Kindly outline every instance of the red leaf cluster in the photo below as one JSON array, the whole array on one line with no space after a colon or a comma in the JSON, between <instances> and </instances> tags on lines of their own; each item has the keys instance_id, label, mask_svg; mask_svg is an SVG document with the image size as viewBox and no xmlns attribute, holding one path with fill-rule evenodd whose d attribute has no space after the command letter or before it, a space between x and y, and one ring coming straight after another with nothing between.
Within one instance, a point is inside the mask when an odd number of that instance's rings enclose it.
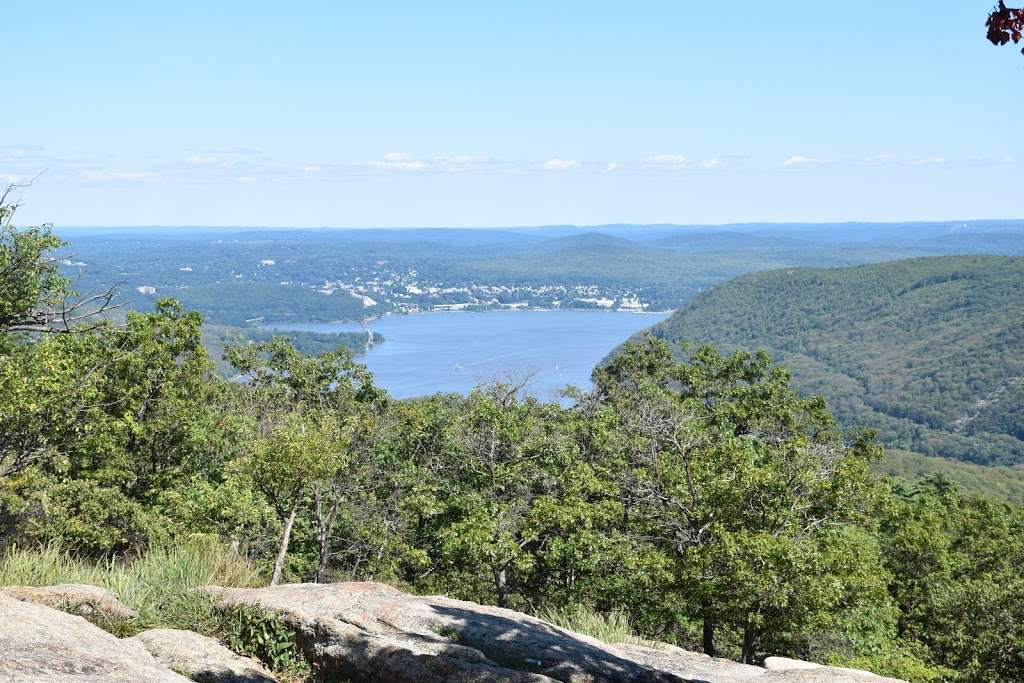
<instances>
[{"instance_id":1,"label":"red leaf cluster","mask_svg":"<svg viewBox=\"0 0 1024 683\"><path fill-rule=\"evenodd\" d=\"M995 45L999 46L1004 45L1011 41L1018 44L1024 37L1024 8L1008 8L1002 0L1000 0L997 6L991 13L986 22L987 30L987 38Z\"/></svg>"}]
</instances>

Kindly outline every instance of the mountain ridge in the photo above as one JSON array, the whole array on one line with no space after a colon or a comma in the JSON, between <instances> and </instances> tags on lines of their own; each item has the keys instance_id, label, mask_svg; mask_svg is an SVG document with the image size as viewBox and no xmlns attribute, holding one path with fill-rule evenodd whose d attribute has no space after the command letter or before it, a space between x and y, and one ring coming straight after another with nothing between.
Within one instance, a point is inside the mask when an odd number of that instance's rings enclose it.
<instances>
[{"instance_id":1,"label":"mountain ridge","mask_svg":"<svg viewBox=\"0 0 1024 683\"><path fill-rule=\"evenodd\" d=\"M791 369L799 390L825 395L844 426L875 428L886 445L919 453L984 464L1017 464L1024 461L1024 361L1017 352L1024 342L1024 259L998 256L938 256L843 268L789 268L741 276L703 292L650 332L670 342L712 343L725 349L761 348Z\"/></svg>"}]
</instances>

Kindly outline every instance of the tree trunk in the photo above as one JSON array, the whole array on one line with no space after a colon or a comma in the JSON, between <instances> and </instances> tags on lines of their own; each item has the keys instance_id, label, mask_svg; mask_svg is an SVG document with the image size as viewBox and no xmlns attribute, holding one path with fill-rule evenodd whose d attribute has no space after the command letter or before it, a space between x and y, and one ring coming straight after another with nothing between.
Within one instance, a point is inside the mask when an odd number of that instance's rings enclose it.
<instances>
[{"instance_id":1,"label":"tree trunk","mask_svg":"<svg viewBox=\"0 0 1024 683\"><path fill-rule=\"evenodd\" d=\"M714 622L710 616L703 616L703 647L704 653L711 657L717 657L717 651L714 642Z\"/></svg>"},{"instance_id":2,"label":"tree trunk","mask_svg":"<svg viewBox=\"0 0 1024 683\"><path fill-rule=\"evenodd\" d=\"M314 581L316 583L321 583L325 580L329 563L331 546L331 535L334 521L338 512L340 505L340 499L334 498L329 509L324 517L319 520L318 534L317 535L319 556L317 569ZM319 510L319 499L318 501L318 512Z\"/></svg>"},{"instance_id":3,"label":"tree trunk","mask_svg":"<svg viewBox=\"0 0 1024 683\"><path fill-rule=\"evenodd\" d=\"M752 628L748 627L744 629L742 655L742 662L746 664L754 664L755 649L758 636L757 632Z\"/></svg>"},{"instance_id":4,"label":"tree trunk","mask_svg":"<svg viewBox=\"0 0 1024 683\"><path fill-rule=\"evenodd\" d=\"M286 520L279 549L275 563L274 570L270 585L275 587L280 581L282 576L284 563L286 557L292 529L298 510L297 503L292 509Z\"/></svg>"},{"instance_id":5,"label":"tree trunk","mask_svg":"<svg viewBox=\"0 0 1024 683\"><path fill-rule=\"evenodd\" d=\"M508 606L508 590L506 568L503 567L494 571L494 582L497 599L497 606L504 608Z\"/></svg>"}]
</instances>

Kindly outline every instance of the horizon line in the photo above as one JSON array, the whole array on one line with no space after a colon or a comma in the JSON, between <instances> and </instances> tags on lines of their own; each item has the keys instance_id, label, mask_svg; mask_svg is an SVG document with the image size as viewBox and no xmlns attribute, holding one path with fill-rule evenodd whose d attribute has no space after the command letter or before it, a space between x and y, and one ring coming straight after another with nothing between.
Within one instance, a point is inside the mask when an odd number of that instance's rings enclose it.
<instances>
[{"instance_id":1,"label":"horizon line","mask_svg":"<svg viewBox=\"0 0 1024 683\"><path fill-rule=\"evenodd\" d=\"M679 228L723 228L737 226L838 226L865 225L929 225L955 223L969 224L974 223L1024 223L1024 217L1009 218L969 218L894 220L787 221L741 221L718 223L680 223L668 222L646 223L615 222L601 223L560 223L524 225L457 226L443 225L403 225L347 226L318 225L312 226L286 225L253 225L231 224L216 225L190 224L59 225L48 223L55 230L145 230L168 229L195 230L248 230L263 231L286 230L332 231L383 230L538 230L562 228L579 229L616 227L639 228L674 227Z\"/></svg>"}]
</instances>

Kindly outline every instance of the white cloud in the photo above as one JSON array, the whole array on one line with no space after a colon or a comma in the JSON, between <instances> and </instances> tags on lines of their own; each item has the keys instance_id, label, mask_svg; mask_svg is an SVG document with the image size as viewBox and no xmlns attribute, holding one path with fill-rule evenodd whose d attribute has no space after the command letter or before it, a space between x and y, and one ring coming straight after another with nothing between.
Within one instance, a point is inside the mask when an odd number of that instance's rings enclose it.
<instances>
[{"instance_id":1,"label":"white cloud","mask_svg":"<svg viewBox=\"0 0 1024 683\"><path fill-rule=\"evenodd\" d=\"M645 166L677 170L685 169L689 166L689 161L687 157L682 155L668 154L659 154L642 159L640 163Z\"/></svg>"},{"instance_id":2,"label":"white cloud","mask_svg":"<svg viewBox=\"0 0 1024 683\"><path fill-rule=\"evenodd\" d=\"M557 158L553 158L542 163L541 165L545 170L556 171L565 171L579 168L581 166L581 162L576 160L568 160Z\"/></svg>"},{"instance_id":3,"label":"white cloud","mask_svg":"<svg viewBox=\"0 0 1024 683\"><path fill-rule=\"evenodd\" d=\"M796 155L788 158L782 162L782 166L786 168L795 168L819 166L823 164L824 162L816 158L802 155Z\"/></svg>"},{"instance_id":4,"label":"white cloud","mask_svg":"<svg viewBox=\"0 0 1024 683\"><path fill-rule=\"evenodd\" d=\"M308 163L303 166L303 173L307 175L313 175L321 173L322 169L321 165L317 163Z\"/></svg>"},{"instance_id":5,"label":"white cloud","mask_svg":"<svg viewBox=\"0 0 1024 683\"><path fill-rule=\"evenodd\" d=\"M380 170L409 171L421 171L429 169L431 166L429 163L410 154L402 152L394 152L386 154L379 160L370 161L368 165L372 168Z\"/></svg>"},{"instance_id":6,"label":"white cloud","mask_svg":"<svg viewBox=\"0 0 1024 683\"><path fill-rule=\"evenodd\" d=\"M604 170L607 172L614 172L620 168L620 164L613 162L609 162Z\"/></svg>"},{"instance_id":7,"label":"white cloud","mask_svg":"<svg viewBox=\"0 0 1024 683\"><path fill-rule=\"evenodd\" d=\"M907 164L916 166L925 165L942 164L948 160L944 157L936 155L932 155L930 156L919 156L911 157L906 160Z\"/></svg>"},{"instance_id":8,"label":"white cloud","mask_svg":"<svg viewBox=\"0 0 1024 683\"><path fill-rule=\"evenodd\" d=\"M1006 156L1001 159L1002 163L1010 164L1015 162L1015 161L1014 157L1010 156Z\"/></svg>"},{"instance_id":9,"label":"white cloud","mask_svg":"<svg viewBox=\"0 0 1024 683\"><path fill-rule=\"evenodd\" d=\"M916 167L921 166L950 165L968 165L985 166L1002 163L1012 163L1012 157L989 157L963 158L957 159L935 154L927 155L900 155L886 153L867 156L860 160L861 164L871 166L879 166L883 165Z\"/></svg>"},{"instance_id":10,"label":"white cloud","mask_svg":"<svg viewBox=\"0 0 1024 683\"><path fill-rule=\"evenodd\" d=\"M25 179L21 176L12 174L0 174L0 182L7 184L17 184L21 183Z\"/></svg>"},{"instance_id":11,"label":"white cloud","mask_svg":"<svg viewBox=\"0 0 1024 683\"><path fill-rule=\"evenodd\" d=\"M724 163L718 156L707 159L691 159L683 155L663 153L641 159L639 163L642 167L649 169L668 170L690 170L694 169L711 170L722 168Z\"/></svg>"}]
</instances>

